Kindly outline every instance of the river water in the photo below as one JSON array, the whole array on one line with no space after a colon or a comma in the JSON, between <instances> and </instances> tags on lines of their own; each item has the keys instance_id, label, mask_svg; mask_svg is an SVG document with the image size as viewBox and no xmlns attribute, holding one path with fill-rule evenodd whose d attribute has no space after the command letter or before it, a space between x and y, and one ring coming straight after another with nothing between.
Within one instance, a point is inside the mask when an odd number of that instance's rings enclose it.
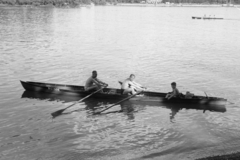
<instances>
[{"instance_id":1,"label":"river water","mask_svg":"<svg viewBox=\"0 0 240 160\"><path fill-rule=\"evenodd\" d=\"M240 143L240 116L240 86L239 82L240 78L240 11L235 8L207 7L150 7L107 6L103 7L96 7L69 9L18 7L0 7L0 132L0 160L40 160L101 159L105 160L120 159L165 159L195 159L207 156L220 155L239 151ZM108 102L102 102L91 98L66 111L64 115L52 119L50 113L65 107L72 103L64 103L77 100L81 97L61 97L32 93L25 93L19 80L82 85L91 74L91 70L98 70L99 78L109 84L109 87L119 88L118 80L126 79L133 72L136 76L136 81L147 87L152 91L167 92L171 90L170 83L176 81L181 92L190 91L196 94L222 97L228 99L226 106L227 112L214 112L190 109L173 110L171 106L142 104L127 104L127 111L94 116L90 115L84 108L104 105ZM224 18L224 20L193 20L190 16L204 16L204 15ZM120 106L116 105L111 111L120 110Z\"/></svg>"}]
</instances>

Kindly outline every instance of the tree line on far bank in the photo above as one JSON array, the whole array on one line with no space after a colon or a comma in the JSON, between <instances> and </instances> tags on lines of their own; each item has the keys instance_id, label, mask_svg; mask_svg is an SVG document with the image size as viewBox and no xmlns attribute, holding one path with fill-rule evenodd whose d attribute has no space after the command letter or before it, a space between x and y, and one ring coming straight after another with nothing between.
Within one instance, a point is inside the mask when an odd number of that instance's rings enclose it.
<instances>
[{"instance_id":1,"label":"tree line on far bank","mask_svg":"<svg viewBox=\"0 0 240 160\"><path fill-rule=\"evenodd\" d=\"M107 3L111 4L124 3L137 3L148 2L148 0L0 0L0 4L17 5L52 5L57 7L72 6L72 7L82 5L88 5L92 3L93 3L96 5L106 5ZM188 3L209 4L225 4L227 3L240 4L240 0L162 0L161 4L162 3L170 2L171 3L183 3L181 4ZM152 2L155 0L151 0Z\"/></svg>"},{"instance_id":2,"label":"tree line on far bank","mask_svg":"<svg viewBox=\"0 0 240 160\"><path fill-rule=\"evenodd\" d=\"M179 4L181 3L184 4L184 3L203 4L225 4L229 3L234 4L240 4L240 0L151 0L151 2L158 1L158 2L161 1L161 3L168 3L166 2ZM150 0L117 0L118 3L136 3L147 2Z\"/></svg>"},{"instance_id":3,"label":"tree line on far bank","mask_svg":"<svg viewBox=\"0 0 240 160\"><path fill-rule=\"evenodd\" d=\"M0 4L17 5L48 5L59 6L59 7L67 5L71 5L75 6L73 5L86 4L90 4L91 2L91 0L0 0Z\"/></svg>"},{"instance_id":4,"label":"tree line on far bank","mask_svg":"<svg viewBox=\"0 0 240 160\"><path fill-rule=\"evenodd\" d=\"M168 2L173 3L191 3L206 4L225 4L229 3L234 4L240 4L240 0L162 0L162 3Z\"/></svg>"}]
</instances>

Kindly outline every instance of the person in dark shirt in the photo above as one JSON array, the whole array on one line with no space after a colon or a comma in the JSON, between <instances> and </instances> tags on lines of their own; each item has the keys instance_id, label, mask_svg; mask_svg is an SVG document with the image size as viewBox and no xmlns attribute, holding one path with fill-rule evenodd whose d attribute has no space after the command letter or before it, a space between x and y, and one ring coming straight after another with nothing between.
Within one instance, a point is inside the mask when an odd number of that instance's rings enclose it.
<instances>
[{"instance_id":1,"label":"person in dark shirt","mask_svg":"<svg viewBox=\"0 0 240 160\"><path fill-rule=\"evenodd\" d=\"M171 84L172 90L172 92L168 93L165 98L169 99L168 100L174 97L178 97L180 94L179 89L178 91L176 82L172 82Z\"/></svg>"},{"instance_id":2,"label":"person in dark shirt","mask_svg":"<svg viewBox=\"0 0 240 160\"><path fill-rule=\"evenodd\" d=\"M97 78L97 71L93 71L92 74L92 76L88 78L85 84L85 91L96 90L100 89L102 86L107 86L107 84L101 81Z\"/></svg>"}]
</instances>

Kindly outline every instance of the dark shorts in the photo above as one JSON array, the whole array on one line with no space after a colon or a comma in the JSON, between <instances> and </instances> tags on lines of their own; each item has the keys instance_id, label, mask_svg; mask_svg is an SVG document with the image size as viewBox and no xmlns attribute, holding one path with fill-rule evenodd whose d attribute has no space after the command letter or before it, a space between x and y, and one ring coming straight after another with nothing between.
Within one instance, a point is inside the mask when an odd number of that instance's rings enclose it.
<instances>
[{"instance_id":1,"label":"dark shorts","mask_svg":"<svg viewBox=\"0 0 240 160\"><path fill-rule=\"evenodd\" d=\"M120 92L121 95L123 95L124 89L121 89Z\"/></svg>"}]
</instances>

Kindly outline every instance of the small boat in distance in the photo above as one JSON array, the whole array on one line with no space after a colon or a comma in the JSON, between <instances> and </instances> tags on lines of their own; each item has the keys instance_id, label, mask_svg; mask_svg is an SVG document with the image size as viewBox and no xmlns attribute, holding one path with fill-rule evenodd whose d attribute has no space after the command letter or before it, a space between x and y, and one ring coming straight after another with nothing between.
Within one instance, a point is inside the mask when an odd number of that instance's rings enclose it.
<instances>
[{"instance_id":1,"label":"small boat in distance","mask_svg":"<svg viewBox=\"0 0 240 160\"><path fill-rule=\"evenodd\" d=\"M178 103L191 104L216 105L224 105L227 100L223 98L213 97L198 96L194 96L191 98L172 98L169 100L165 98L167 94L167 93L144 91L141 95L133 97L134 98L129 99L129 101L136 101L145 103L149 102L149 103L153 102L160 103L158 102L165 103ZM24 81L20 81L23 87L26 91L42 92L54 94L64 96L73 96L82 97L91 94L91 92L87 91L84 90L84 86L70 85L60 84L46 83L36 82ZM95 98L110 100L115 100L117 101L122 100L128 97L130 95L122 95L121 89L111 88L105 88L104 87L103 92L100 92L96 93L90 97Z\"/></svg>"},{"instance_id":2,"label":"small boat in distance","mask_svg":"<svg viewBox=\"0 0 240 160\"><path fill-rule=\"evenodd\" d=\"M211 17L207 17L203 16L205 17L200 17L192 16L192 19L198 19L211 20L223 20L223 18Z\"/></svg>"}]
</instances>

